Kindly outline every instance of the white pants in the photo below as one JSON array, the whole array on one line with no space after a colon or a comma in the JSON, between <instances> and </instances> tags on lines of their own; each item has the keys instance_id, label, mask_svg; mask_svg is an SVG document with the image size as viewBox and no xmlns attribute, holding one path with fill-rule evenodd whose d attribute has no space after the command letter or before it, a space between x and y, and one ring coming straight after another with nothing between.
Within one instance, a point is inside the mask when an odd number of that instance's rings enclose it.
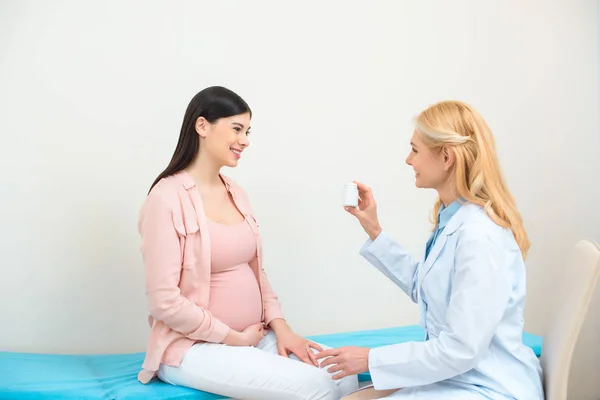
<instances>
[{"instance_id":1,"label":"white pants","mask_svg":"<svg viewBox=\"0 0 600 400\"><path fill-rule=\"evenodd\" d=\"M366 387L360 391L348 396L343 400L370 400L379 399L383 400L387 399L396 400L436 400L440 399L449 400L483 400L488 399L492 400L499 399L507 400L507 397L500 395L489 397L477 392L472 388L465 384L458 384L447 381L438 382L426 385L401 389L389 390L374 390L373 387Z\"/></svg>"},{"instance_id":2,"label":"white pants","mask_svg":"<svg viewBox=\"0 0 600 400\"><path fill-rule=\"evenodd\" d=\"M158 373L160 379L169 384L188 387L241 400L337 400L359 387L357 376L350 376L334 381L326 370L329 366L322 369L299 361L293 354L288 358L280 356L277 351L275 334L270 330L257 347L228 346L214 343L200 343L193 345L185 355L179 367L174 367L161 364ZM321 345L324 350L328 347Z\"/></svg>"}]
</instances>

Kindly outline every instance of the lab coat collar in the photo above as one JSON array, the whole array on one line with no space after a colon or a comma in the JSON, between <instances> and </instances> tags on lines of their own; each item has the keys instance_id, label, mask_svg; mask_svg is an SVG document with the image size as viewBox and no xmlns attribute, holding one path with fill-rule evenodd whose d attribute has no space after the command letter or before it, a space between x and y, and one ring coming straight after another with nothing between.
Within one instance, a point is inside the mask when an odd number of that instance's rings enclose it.
<instances>
[{"instance_id":1,"label":"lab coat collar","mask_svg":"<svg viewBox=\"0 0 600 400\"><path fill-rule=\"evenodd\" d=\"M422 271L419 278L419 283L421 283L435 263L439 256L441 251L445 245L447 238L455 232L463 223L466 217L473 206L478 207L468 203L466 203L461 206L447 223L444 229L440 234L437 239L427 258L422 262L424 263Z\"/></svg>"}]
</instances>

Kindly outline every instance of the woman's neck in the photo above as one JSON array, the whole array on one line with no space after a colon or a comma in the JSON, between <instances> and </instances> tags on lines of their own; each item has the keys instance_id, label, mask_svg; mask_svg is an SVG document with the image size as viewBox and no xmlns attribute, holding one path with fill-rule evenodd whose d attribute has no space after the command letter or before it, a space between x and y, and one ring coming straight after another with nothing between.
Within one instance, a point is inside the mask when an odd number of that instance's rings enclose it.
<instances>
[{"instance_id":1,"label":"woman's neck","mask_svg":"<svg viewBox=\"0 0 600 400\"><path fill-rule=\"evenodd\" d=\"M447 207L459 198L458 192L456 188L452 185L450 185L450 182L446 182L446 184L442 187L437 189L438 195L440 199L443 203L445 208Z\"/></svg>"},{"instance_id":2,"label":"woman's neck","mask_svg":"<svg viewBox=\"0 0 600 400\"><path fill-rule=\"evenodd\" d=\"M207 188L216 187L224 184L223 183L220 177L220 167L215 164L209 157L203 156L199 156L185 169L199 186Z\"/></svg>"}]
</instances>

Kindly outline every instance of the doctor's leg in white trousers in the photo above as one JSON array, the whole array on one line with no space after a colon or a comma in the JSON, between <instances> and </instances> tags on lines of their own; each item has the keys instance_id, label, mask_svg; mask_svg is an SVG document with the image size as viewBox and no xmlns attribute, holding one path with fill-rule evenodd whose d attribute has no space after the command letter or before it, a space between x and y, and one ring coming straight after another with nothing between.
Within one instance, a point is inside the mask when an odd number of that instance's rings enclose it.
<instances>
[{"instance_id":1,"label":"doctor's leg in white trousers","mask_svg":"<svg viewBox=\"0 0 600 400\"><path fill-rule=\"evenodd\" d=\"M327 370L299 361L293 354L288 358L278 355L275 334L270 330L257 347L242 347L211 343L197 343L185 355L179 367L174 367L161 364L158 375L161 380L172 385L183 386L242 400L338 400L343 396L358 388L358 376L351 376L338 380L333 380ZM320 345L326 350L326 346Z\"/></svg>"},{"instance_id":2,"label":"doctor's leg in white trousers","mask_svg":"<svg viewBox=\"0 0 600 400\"><path fill-rule=\"evenodd\" d=\"M462 385L447 381L443 381L422 386L410 387L398 390L374 390L372 387L363 391L350 396L346 399L351 400L370 400L379 399L383 400L387 399L392 400L437 400L441 399L448 400L507 400L507 397L499 394L495 394L490 393L489 396L478 392L467 385Z\"/></svg>"}]
</instances>

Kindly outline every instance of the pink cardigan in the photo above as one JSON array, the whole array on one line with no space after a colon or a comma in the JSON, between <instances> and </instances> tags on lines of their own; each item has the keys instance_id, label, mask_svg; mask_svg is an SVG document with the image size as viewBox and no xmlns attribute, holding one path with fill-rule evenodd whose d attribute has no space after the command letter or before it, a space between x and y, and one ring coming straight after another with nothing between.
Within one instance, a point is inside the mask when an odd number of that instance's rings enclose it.
<instances>
[{"instance_id":1,"label":"pink cardigan","mask_svg":"<svg viewBox=\"0 0 600 400\"><path fill-rule=\"evenodd\" d=\"M138 227L142 240L141 249L146 273L146 291L150 316L149 321L151 328L144 362L138 377L140 382L147 383L155 376L161 362L178 367L185 352L197 341L220 342L226 337L230 328L207 312L210 291L211 259L209 237L207 233L208 224L200 194L193 179L187 172L182 171L160 181L151 191L141 208ZM262 320L266 325L276 318L284 318L277 296L270 285L262 266L262 244L259 228L244 190L230 179L221 175L237 207L244 215L255 234L257 247L257 256L250 264L259 283L263 306Z\"/></svg>"}]
</instances>

